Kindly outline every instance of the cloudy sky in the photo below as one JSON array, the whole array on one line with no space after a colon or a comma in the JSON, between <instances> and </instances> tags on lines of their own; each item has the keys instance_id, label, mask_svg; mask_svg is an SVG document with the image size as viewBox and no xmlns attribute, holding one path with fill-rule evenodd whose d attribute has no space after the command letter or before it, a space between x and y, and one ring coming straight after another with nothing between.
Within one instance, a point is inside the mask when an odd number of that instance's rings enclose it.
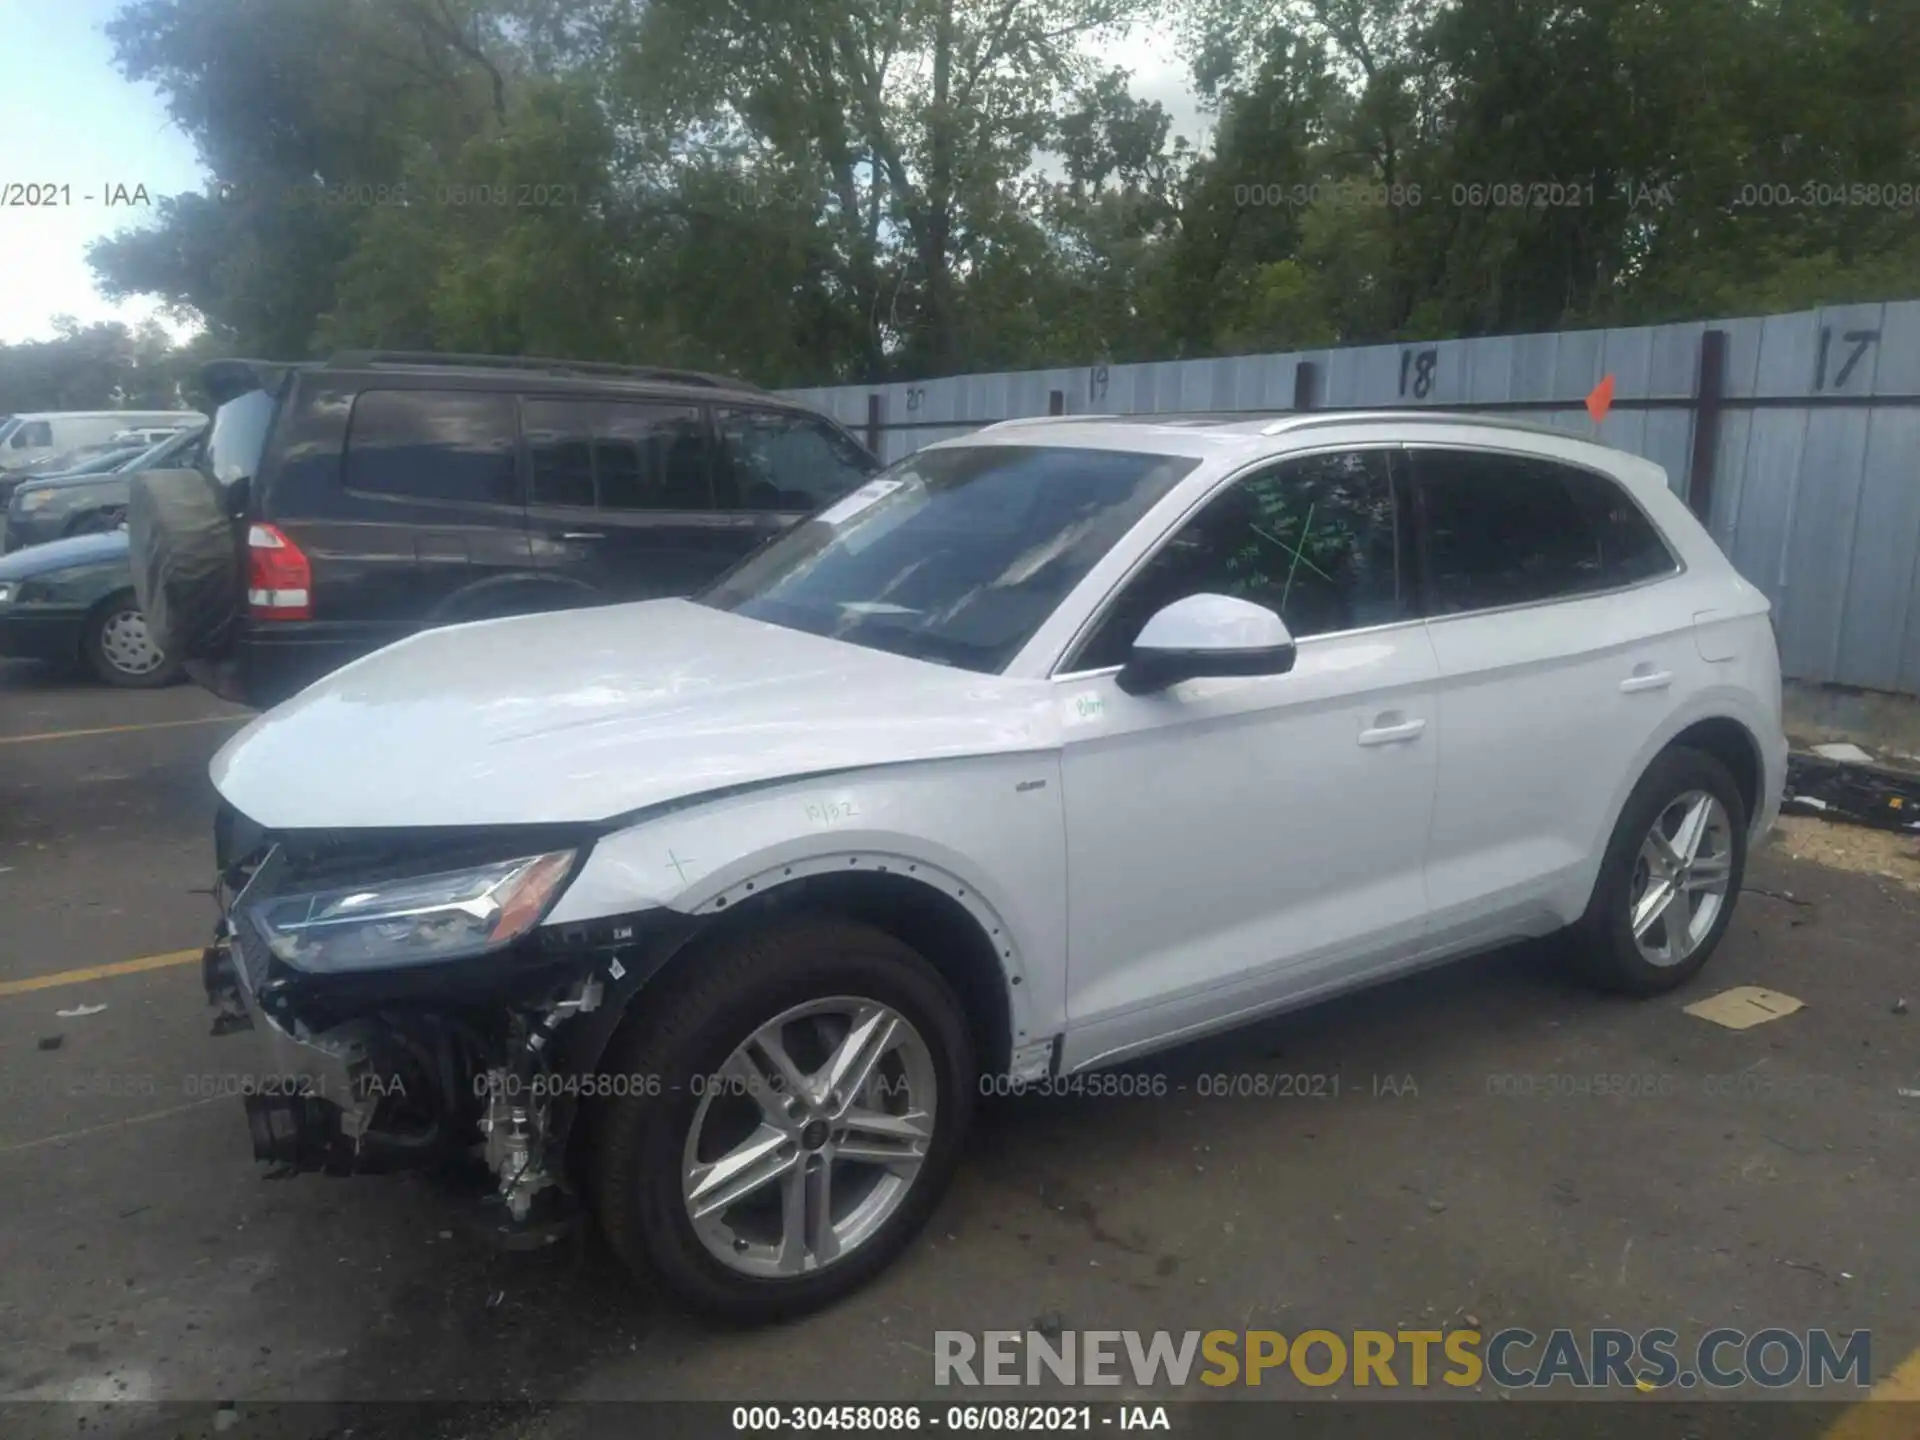
<instances>
[{"instance_id":1,"label":"cloudy sky","mask_svg":"<svg viewBox=\"0 0 1920 1440\"><path fill-rule=\"evenodd\" d=\"M206 178L190 140L173 125L157 92L128 82L115 69L102 27L118 8L119 0L0 0L0 33L6 40L0 83L0 213L0 343L50 337L53 317L69 313L85 323L116 318L135 324L153 313L152 302L110 303L97 294L85 256L87 242L148 220L151 211L108 202L110 196L143 188L151 197L199 188ZM1198 142L1206 128L1168 33L1147 28L1104 50L1107 57L1133 73L1135 93L1159 100L1173 115L1175 130ZM58 204L37 206L19 205L21 186L55 187Z\"/></svg>"}]
</instances>

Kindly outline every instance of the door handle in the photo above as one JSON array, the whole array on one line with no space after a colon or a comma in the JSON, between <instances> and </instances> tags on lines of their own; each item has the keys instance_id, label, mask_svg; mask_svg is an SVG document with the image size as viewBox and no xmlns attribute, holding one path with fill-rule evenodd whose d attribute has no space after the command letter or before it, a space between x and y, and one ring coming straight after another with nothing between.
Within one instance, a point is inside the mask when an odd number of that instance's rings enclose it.
<instances>
[{"instance_id":1,"label":"door handle","mask_svg":"<svg viewBox=\"0 0 1920 1440\"><path fill-rule=\"evenodd\" d=\"M1363 746L1375 746L1410 742L1415 739L1424 731L1426 723L1425 719L1414 719L1372 727L1359 733L1358 743Z\"/></svg>"},{"instance_id":2,"label":"door handle","mask_svg":"<svg viewBox=\"0 0 1920 1440\"><path fill-rule=\"evenodd\" d=\"M569 541L580 541L601 540L605 538L605 534L598 532L563 532L560 538Z\"/></svg>"},{"instance_id":3,"label":"door handle","mask_svg":"<svg viewBox=\"0 0 1920 1440\"><path fill-rule=\"evenodd\" d=\"M1620 683L1618 688L1623 693L1634 693L1664 689L1671 684L1673 677L1671 671L1656 671L1644 664L1636 667L1634 673L1628 678Z\"/></svg>"}]
</instances>

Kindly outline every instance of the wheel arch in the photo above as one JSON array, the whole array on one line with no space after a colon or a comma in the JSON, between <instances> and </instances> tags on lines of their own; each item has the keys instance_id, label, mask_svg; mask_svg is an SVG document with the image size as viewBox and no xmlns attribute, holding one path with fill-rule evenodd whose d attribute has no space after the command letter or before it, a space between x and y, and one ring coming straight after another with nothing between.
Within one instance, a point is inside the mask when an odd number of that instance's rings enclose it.
<instances>
[{"instance_id":1,"label":"wheel arch","mask_svg":"<svg viewBox=\"0 0 1920 1440\"><path fill-rule=\"evenodd\" d=\"M1681 747L1699 750L1719 760L1731 773L1740 792L1748 825L1759 814L1764 776L1764 764L1758 740L1742 722L1729 716L1717 715L1693 722L1673 736L1658 753Z\"/></svg>"},{"instance_id":2,"label":"wheel arch","mask_svg":"<svg viewBox=\"0 0 1920 1440\"><path fill-rule=\"evenodd\" d=\"M606 1017L569 1053L568 1064L582 1073L598 1073L608 1056L623 1054L628 1033L644 1014L648 1001L700 963L713 946L746 931L805 915L830 915L870 924L919 952L954 990L965 1015L982 1075L1005 1073L1018 1046L1032 1042L1021 1024L1024 1007L1014 997L1027 983L1018 966L1018 947L996 913L967 884L937 867L913 861L896 864L874 857L837 854L778 866L743 879L682 919L655 965L630 975L613 993ZM587 1119L596 1102L567 1105L556 1131L570 1171L581 1174L588 1160L582 1148L594 1127Z\"/></svg>"},{"instance_id":3,"label":"wheel arch","mask_svg":"<svg viewBox=\"0 0 1920 1440\"><path fill-rule=\"evenodd\" d=\"M1013 993L1026 983L1016 943L1000 915L963 879L924 861L863 851L834 853L779 865L742 879L704 901L695 913L693 930L671 956L636 989L626 1005L629 1013L686 967L698 964L701 951L719 939L804 914L827 914L868 924L898 939L928 960L953 988L965 1011L984 1074L1005 1071L1014 1048L1028 1040Z\"/></svg>"},{"instance_id":4,"label":"wheel arch","mask_svg":"<svg viewBox=\"0 0 1920 1440\"><path fill-rule=\"evenodd\" d=\"M1604 825L1592 846L1579 889L1577 913L1582 913L1598 880L1605 853L1635 788L1658 757L1676 748L1692 748L1714 756L1731 772L1744 804L1749 831L1759 813L1768 780L1762 746L1753 726L1738 715L1736 702L1708 703L1672 718L1643 747L1616 790L1604 818Z\"/></svg>"},{"instance_id":5,"label":"wheel arch","mask_svg":"<svg viewBox=\"0 0 1920 1440\"><path fill-rule=\"evenodd\" d=\"M536 572L517 572L489 577L465 586L437 602L423 622L428 627L527 613L521 602L545 597L562 603L547 608L566 608L599 603L606 598L603 593L575 578Z\"/></svg>"}]
</instances>

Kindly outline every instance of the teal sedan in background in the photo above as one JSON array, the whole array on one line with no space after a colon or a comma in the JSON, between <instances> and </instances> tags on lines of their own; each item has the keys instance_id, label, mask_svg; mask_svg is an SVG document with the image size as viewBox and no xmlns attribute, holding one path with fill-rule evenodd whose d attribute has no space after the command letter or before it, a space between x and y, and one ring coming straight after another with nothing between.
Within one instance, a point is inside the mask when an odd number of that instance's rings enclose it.
<instances>
[{"instance_id":1,"label":"teal sedan in background","mask_svg":"<svg viewBox=\"0 0 1920 1440\"><path fill-rule=\"evenodd\" d=\"M0 558L0 657L30 658L64 665L81 664L109 685L153 689L182 679L182 668L167 659L150 637L134 591L126 530L122 529L38 544Z\"/></svg>"}]
</instances>

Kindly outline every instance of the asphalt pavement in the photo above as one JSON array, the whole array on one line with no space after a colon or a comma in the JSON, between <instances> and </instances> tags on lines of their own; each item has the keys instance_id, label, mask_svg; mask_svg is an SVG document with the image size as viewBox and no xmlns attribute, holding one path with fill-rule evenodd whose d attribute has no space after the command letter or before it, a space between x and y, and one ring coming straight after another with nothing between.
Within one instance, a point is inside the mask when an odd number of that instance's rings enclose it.
<instances>
[{"instance_id":1,"label":"asphalt pavement","mask_svg":"<svg viewBox=\"0 0 1920 1440\"><path fill-rule=\"evenodd\" d=\"M1709 969L1682 994L1640 1003L1597 997L1567 981L1552 944L1488 956L1184 1050L1136 1071L1166 1076L1165 1095L1030 1099L989 1106L927 1238L875 1284L828 1313L780 1329L731 1333L697 1323L622 1277L595 1236L536 1256L491 1254L453 1227L432 1188L414 1178L267 1180L251 1161L239 1101L219 1091L235 1064L209 1034L194 957L212 925L209 758L246 715L194 688L117 693L23 664L0 664L0 1268L0 1401L45 1403L37 1422L70 1433L132 1424L140 1401L172 1401L193 1414L310 1402L436 1400L539 1407L562 1399L951 1399L932 1382L935 1331L1042 1328L1172 1330L1624 1327L1871 1330L1874 1373L1890 1374L1920 1343L1920 1018L1897 1005L1920 1006L1920 893L1893 879L1795 860L1773 845L1756 853L1732 931ZM1759 985L1805 1002L1797 1012L1742 1031L1696 1019L1682 1007L1736 985ZM1642 1077L1623 1088L1571 1077Z\"/></svg>"}]
</instances>

